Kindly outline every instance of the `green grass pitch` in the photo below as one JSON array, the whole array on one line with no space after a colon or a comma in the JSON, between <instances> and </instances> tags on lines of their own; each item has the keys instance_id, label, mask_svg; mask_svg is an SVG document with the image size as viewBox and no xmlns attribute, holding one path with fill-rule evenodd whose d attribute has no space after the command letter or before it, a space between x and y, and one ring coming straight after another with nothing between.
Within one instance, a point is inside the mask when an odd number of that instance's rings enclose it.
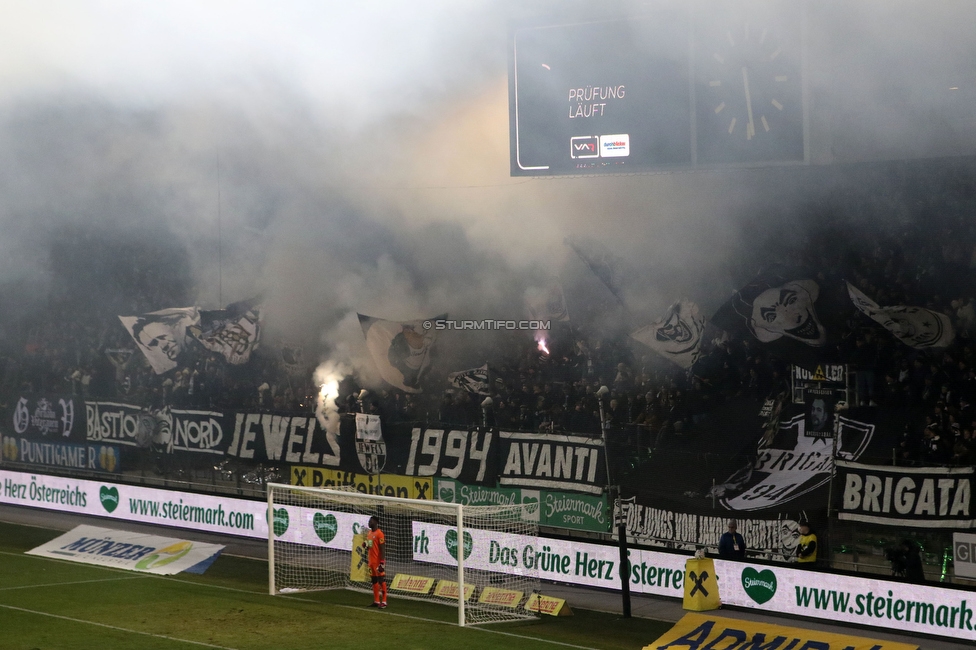
<instances>
[{"instance_id":1,"label":"green grass pitch","mask_svg":"<svg viewBox=\"0 0 976 650\"><path fill-rule=\"evenodd\" d=\"M574 616L463 628L451 624L458 616L452 607L396 599L391 592L389 610L379 611L368 607L372 596L348 591L331 591L272 597L267 595L267 563L223 555L203 576L162 577L29 556L22 553L59 535L55 531L0 523L0 648L7 650L98 650L224 648L242 650L361 649L365 647L392 647L396 650L502 648L506 650L580 648L607 650L639 649L657 639L672 624L642 619L625 619L609 614L576 610Z\"/></svg>"}]
</instances>

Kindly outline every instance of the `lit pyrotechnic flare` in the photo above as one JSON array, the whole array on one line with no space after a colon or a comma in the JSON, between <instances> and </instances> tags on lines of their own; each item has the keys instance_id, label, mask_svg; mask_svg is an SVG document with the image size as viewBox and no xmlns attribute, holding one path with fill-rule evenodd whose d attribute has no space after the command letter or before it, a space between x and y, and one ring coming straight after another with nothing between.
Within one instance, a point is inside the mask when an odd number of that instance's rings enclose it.
<instances>
[{"instance_id":1,"label":"lit pyrotechnic flare","mask_svg":"<svg viewBox=\"0 0 976 650\"><path fill-rule=\"evenodd\" d=\"M318 366L313 375L313 379L320 389L316 404L316 417L324 430L328 431L338 431L339 421L338 409L335 401L338 396L339 383L348 372L343 364L327 361Z\"/></svg>"},{"instance_id":2,"label":"lit pyrotechnic flare","mask_svg":"<svg viewBox=\"0 0 976 650\"><path fill-rule=\"evenodd\" d=\"M546 343L546 339L543 331L538 329L535 333L535 337L537 341L537 349L547 355L551 354Z\"/></svg>"}]
</instances>

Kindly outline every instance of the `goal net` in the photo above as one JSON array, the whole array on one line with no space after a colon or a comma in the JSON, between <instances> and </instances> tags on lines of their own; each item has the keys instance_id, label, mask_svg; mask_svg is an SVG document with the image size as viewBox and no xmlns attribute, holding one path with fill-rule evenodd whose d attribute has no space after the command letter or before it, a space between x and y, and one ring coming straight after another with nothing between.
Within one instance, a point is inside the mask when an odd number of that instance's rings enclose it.
<instances>
[{"instance_id":1,"label":"goal net","mask_svg":"<svg viewBox=\"0 0 976 650\"><path fill-rule=\"evenodd\" d=\"M398 598L440 603L457 607L459 625L505 621L536 616L525 609L529 597L540 588L535 548L538 544L537 513L523 505L475 506L372 495L341 489L309 488L268 483L269 543L269 589L271 594L330 589L347 589L373 594L364 541L369 519L375 515L385 536L386 579L392 608ZM363 598L364 607L371 600Z\"/></svg>"}]
</instances>

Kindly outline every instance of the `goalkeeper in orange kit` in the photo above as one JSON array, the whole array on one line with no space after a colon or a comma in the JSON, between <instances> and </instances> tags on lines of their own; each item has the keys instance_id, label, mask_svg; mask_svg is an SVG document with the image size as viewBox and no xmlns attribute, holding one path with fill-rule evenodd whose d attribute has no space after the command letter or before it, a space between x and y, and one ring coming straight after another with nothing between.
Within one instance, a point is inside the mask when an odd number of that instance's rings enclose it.
<instances>
[{"instance_id":1,"label":"goalkeeper in orange kit","mask_svg":"<svg viewBox=\"0 0 976 650\"><path fill-rule=\"evenodd\" d=\"M372 606L383 609L387 607L387 591L385 565L385 535L379 527L377 516L372 516L368 521L369 532L364 543L368 552L368 562L372 583L374 598Z\"/></svg>"}]
</instances>

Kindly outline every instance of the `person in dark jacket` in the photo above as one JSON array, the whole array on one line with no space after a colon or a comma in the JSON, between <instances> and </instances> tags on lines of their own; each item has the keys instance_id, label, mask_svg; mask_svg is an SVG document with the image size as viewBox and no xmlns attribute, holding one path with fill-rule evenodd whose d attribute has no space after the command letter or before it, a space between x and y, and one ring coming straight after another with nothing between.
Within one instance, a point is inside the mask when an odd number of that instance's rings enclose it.
<instances>
[{"instance_id":1,"label":"person in dark jacket","mask_svg":"<svg viewBox=\"0 0 976 650\"><path fill-rule=\"evenodd\" d=\"M721 536L718 549L720 558L727 560L745 560L746 556L746 546L743 536L737 532L737 522L731 519L728 524L728 531Z\"/></svg>"},{"instance_id":2,"label":"person in dark jacket","mask_svg":"<svg viewBox=\"0 0 976 650\"><path fill-rule=\"evenodd\" d=\"M925 577L919 550L918 545L910 540L906 539L902 541L905 572L905 578L914 583L919 584L925 582Z\"/></svg>"}]
</instances>

